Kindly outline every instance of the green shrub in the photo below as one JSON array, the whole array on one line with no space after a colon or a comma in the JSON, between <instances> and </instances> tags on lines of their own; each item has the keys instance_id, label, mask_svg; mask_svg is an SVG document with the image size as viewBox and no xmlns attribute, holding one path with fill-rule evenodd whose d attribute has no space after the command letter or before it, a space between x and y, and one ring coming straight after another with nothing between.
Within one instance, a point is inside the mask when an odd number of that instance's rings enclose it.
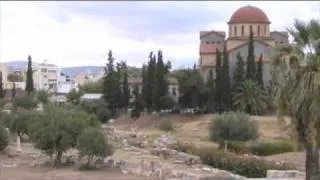
<instances>
[{"instance_id":1,"label":"green shrub","mask_svg":"<svg viewBox=\"0 0 320 180\"><path fill-rule=\"evenodd\" d=\"M211 166L215 168L226 170L239 175L245 176L249 178L259 178L266 177L267 170L271 169L278 170L290 170L297 169L293 165L284 163L278 164L274 162L259 159L252 157L238 156L235 154L229 152L215 151L211 149L205 148L207 149L202 149L198 152L203 163Z\"/></svg>"},{"instance_id":2,"label":"green shrub","mask_svg":"<svg viewBox=\"0 0 320 180\"><path fill-rule=\"evenodd\" d=\"M99 170L98 169L98 168L90 164L82 164L79 166L79 170L82 171Z\"/></svg>"},{"instance_id":3,"label":"green shrub","mask_svg":"<svg viewBox=\"0 0 320 180\"><path fill-rule=\"evenodd\" d=\"M171 121L167 119L163 119L165 120L161 120L159 124L159 129L165 131L174 131L174 126L172 122L173 121Z\"/></svg>"},{"instance_id":4,"label":"green shrub","mask_svg":"<svg viewBox=\"0 0 320 180\"><path fill-rule=\"evenodd\" d=\"M283 153L288 152L293 152L298 150L298 144L293 141L285 140L281 140L283 141L275 142L263 142L251 145L250 150L253 154L261 156L266 156L270 155Z\"/></svg>"},{"instance_id":5,"label":"green shrub","mask_svg":"<svg viewBox=\"0 0 320 180\"><path fill-rule=\"evenodd\" d=\"M92 127L88 127L90 128L87 128L79 135L77 143L77 150L78 148L80 154L80 158L87 155L88 161L87 165L91 165L90 164L94 157L98 157L105 158L105 157L113 154L113 149L112 145L108 143L107 139L103 136L105 135L97 129Z\"/></svg>"},{"instance_id":6,"label":"green shrub","mask_svg":"<svg viewBox=\"0 0 320 180\"><path fill-rule=\"evenodd\" d=\"M16 97L13 102L13 106L15 110L16 109L20 107L20 108L27 109L33 109L37 107L38 103L38 102L34 96L24 96L20 97Z\"/></svg>"},{"instance_id":7,"label":"green shrub","mask_svg":"<svg viewBox=\"0 0 320 180\"><path fill-rule=\"evenodd\" d=\"M5 129L4 127L0 126L0 151L4 150L7 146L9 142L9 137L8 133Z\"/></svg>"},{"instance_id":8,"label":"green shrub","mask_svg":"<svg viewBox=\"0 0 320 180\"><path fill-rule=\"evenodd\" d=\"M213 119L211 124L209 128L210 138L213 141L221 143L225 141L225 140L229 141L233 140L234 141L242 141L253 140L257 138L258 136L258 128L257 123L251 120L249 115L244 113L236 112L228 112L217 116Z\"/></svg>"},{"instance_id":9,"label":"green shrub","mask_svg":"<svg viewBox=\"0 0 320 180\"><path fill-rule=\"evenodd\" d=\"M235 153L240 154L250 153L250 149L246 143L241 141L228 141L227 146L228 151ZM224 143L220 143L220 147L218 148L223 149L224 147Z\"/></svg>"}]
</instances>

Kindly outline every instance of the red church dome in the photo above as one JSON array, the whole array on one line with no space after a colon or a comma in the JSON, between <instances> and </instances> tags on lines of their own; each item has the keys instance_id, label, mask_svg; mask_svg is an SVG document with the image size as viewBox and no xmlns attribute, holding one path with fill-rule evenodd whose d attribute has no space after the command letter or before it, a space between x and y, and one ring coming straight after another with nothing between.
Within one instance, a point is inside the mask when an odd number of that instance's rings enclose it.
<instances>
[{"instance_id":1,"label":"red church dome","mask_svg":"<svg viewBox=\"0 0 320 180\"><path fill-rule=\"evenodd\" d=\"M234 12L230 19L229 24L236 23L267 23L269 24L270 22L266 14L260 9L256 7L252 6L245 6L238 9L238 10Z\"/></svg>"}]
</instances>

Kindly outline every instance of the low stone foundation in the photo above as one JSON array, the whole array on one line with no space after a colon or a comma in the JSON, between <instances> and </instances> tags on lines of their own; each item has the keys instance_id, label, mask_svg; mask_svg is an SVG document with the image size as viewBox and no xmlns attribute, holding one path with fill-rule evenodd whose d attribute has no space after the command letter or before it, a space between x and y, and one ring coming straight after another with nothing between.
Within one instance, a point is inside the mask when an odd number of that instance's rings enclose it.
<instances>
[{"instance_id":1,"label":"low stone foundation","mask_svg":"<svg viewBox=\"0 0 320 180\"><path fill-rule=\"evenodd\" d=\"M184 180L213 180L211 179L218 180L245 180L246 178L241 176L235 175L229 172L221 170L208 167L189 169L191 170L180 169L176 169L168 167L162 166L159 162L155 161L150 161L142 160L139 162L132 162L121 160L115 160L111 158L107 158L104 163L109 167L120 168L122 173L126 174L129 173L142 176L149 177L155 177L161 180L171 180L175 179Z\"/></svg>"},{"instance_id":2,"label":"low stone foundation","mask_svg":"<svg viewBox=\"0 0 320 180\"><path fill-rule=\"evenodd\" d=\"M267 178L305 178L305 173L299 171L293 170L279 171L281 170L268 170L267 173Z\"/></svg>"}]
</instances>

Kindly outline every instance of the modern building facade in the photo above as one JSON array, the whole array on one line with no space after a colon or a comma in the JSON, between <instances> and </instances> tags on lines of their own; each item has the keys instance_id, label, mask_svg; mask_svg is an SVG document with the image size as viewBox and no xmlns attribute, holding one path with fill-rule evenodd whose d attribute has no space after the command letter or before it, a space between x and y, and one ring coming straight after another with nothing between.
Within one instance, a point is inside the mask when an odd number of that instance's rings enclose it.
<instances>
[{"instance_id":1,"label":"modern building facade","mask_svg":"<svg viewBox=\"0 0 320 180\"><path fill-rule=\"evenodd\" d=\"M228 23L229 28L228 31L228 37L226 37L226 32L222 31L200 31L199 70L204 80L207 80L211 69L215 72L216 59L216 50L223 51L225 45L229 56L230 73L231 81L236 67L237 58L237 54L240 53L243 59L246 61L248 52L248 46L250 31L253 31L254 45L254 51L256 60L257 62L261 54L263 57L263 78L265 86L270 81L270 59L272 47L273 47L279 44L285 44L289 43L288 37L289 37L287 32L277 31L270 32L270 21L266 14L259 8L252 6L245 6L234 12ZM214 74L213 73L215 79L215 73Z\"/></svg>"},{"instance_id":2,"label":"modern building facade","mask_svg":"<svg viewBox=\"0 0 320 180\"><path fill-rule=\"evenodd\" d=\"M42 62L44 63L36 64L34 63L32 69L33 67L33 74L34 88L37 90L47 90L51 92L55 92L57 88L58 72L58 66L55 66L57 65L47 63L47 61ZM27 71L27 66L26 69Z\"/></svg>"}]
</instances>

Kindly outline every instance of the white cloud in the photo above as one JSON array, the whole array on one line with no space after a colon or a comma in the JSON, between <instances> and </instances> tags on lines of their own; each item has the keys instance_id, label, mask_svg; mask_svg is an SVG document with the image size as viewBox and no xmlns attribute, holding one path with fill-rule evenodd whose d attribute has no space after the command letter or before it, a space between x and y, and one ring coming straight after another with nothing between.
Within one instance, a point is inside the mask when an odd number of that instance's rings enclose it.
<instances>
[{"instance_id":1,"label":"white cloud","mask_svg":"<svg viewBox=\"0 0 320 180\"><path fill-rule=\"evenodd\" d=\"M133 38L122 35L127 31L135 31L132 29L128 30L120 29L111 25L106 18L83 13L67 12L53 2L1 2L0 37L0 61L25 60L30 53L35 61L39 62L47 58L49 62L64 66L89 65L105 65L107 50L112 49L116 58L127 61L129 65L141 66L142 62L147 60L149 51L162 49L166 58L175 62L185 59L193 59L197 61L198 55L199 31L179 34L172 34L149 38L143 41L134 40ZM218 14L225 18L218 22L213 22L198 28L199 30L209 30L214 29L227 31L227 22L234 11L241 6L250 4L255 5L264 10L272 22L271 29L283 30L292 24L294 18L306 20L319 16L320 9L314 7L320 4L316 2L279 2L271 1L269 2L198 2L203 4L195 7L202 7L205 11L212 10L213 17ZM154 6L149 2L150 7L166 8L166 2L158 2L157 6ZM170 5L180 6L184 4L177 2ZM66 22L58 21L57 18L61 18L66 19ZM190 8L193 3L185 4Z\"/></svg>"}]
</instances>

